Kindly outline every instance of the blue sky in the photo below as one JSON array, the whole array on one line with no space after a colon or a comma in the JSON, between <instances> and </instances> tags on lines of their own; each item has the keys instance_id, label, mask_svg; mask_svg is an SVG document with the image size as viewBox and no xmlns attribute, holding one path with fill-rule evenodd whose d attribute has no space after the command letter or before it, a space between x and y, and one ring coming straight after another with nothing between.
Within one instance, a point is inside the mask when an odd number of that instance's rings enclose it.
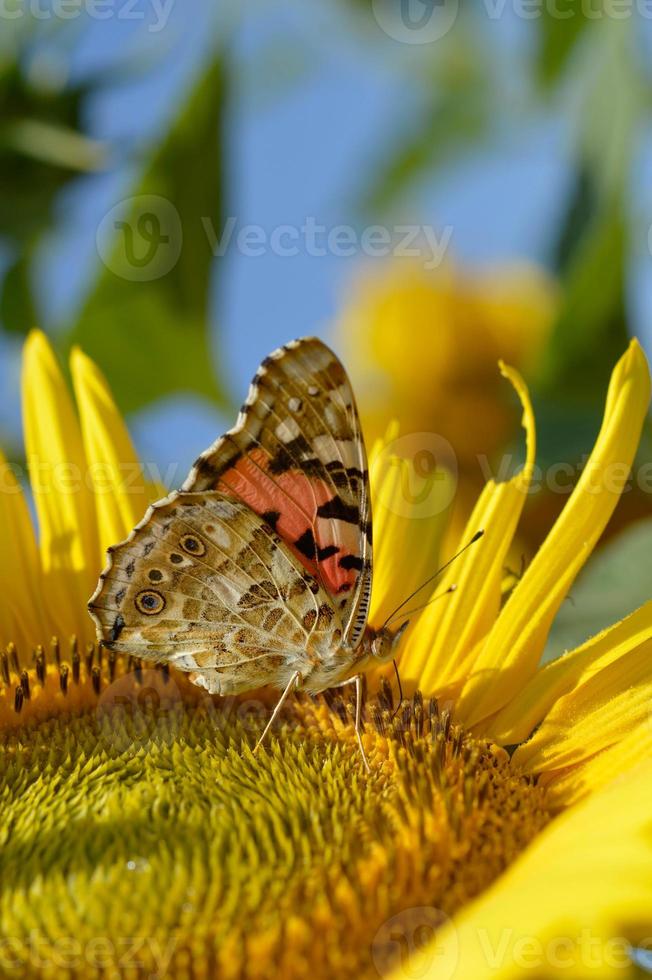
<instances>
[{"instance_id":1,"label":"blue sky","mask_svg":"<svg viewBox=\"0 0 652 980\"><path fill-rule=\"evenodd\" d=\"M418 50L350 28L347 35L336 3L299 4L251 4L234 30L228 52L237 76L229 113L229 211L241 224L254 223L270 229L280 224L301 225L309 214L326 226L358 222L355 206L367 174L384 147L418 109L418 88L410 83ZM517 258L546 259L552 217L563 207L571 142L568 121L555 107L535 118L514 112L514 125L504 126L482 150L420 182L401 203L397 219L452 227L452 252L462 261L479 264ZM360 258L264 255L250 258L231 249L222 260L214 296L215 352L239 402L258 361L272 348L292 337L315 332L327 335ZM149 140L162 130L215 31L225 28L203 0L172 3L170 19L163 32L151 32L154 14L146 1L140 1L149 20L88 22L71 48L73 73L83 73L127 56L160 58L161 44L167 55L152 72L108 89L92 104L89 121L94 136L121 144L128 139ZM82 180L61 202L61 224L41 254L39 272L45 324L59 323L74 309L96 264L95 233L99 221L115 201L128 194L132 174L122 166L114 173ZM177 398L144 411L131 422L141 453L163 464L171 457L185 465L232 421L190 400ZM652 138L643 145L633 194L641 204L641 243L631 268L631 321L648 341L652 293L644 215L651 215ZM506 97L518 104L523 83L522 68L532 42L532 27L508 12L487 26L487 41L504 51ZM5 347L0 374L0 429L15 430L18 423L15 347ZM259 85L264 71L273 84Z\"/></svg>"}]
</instances>

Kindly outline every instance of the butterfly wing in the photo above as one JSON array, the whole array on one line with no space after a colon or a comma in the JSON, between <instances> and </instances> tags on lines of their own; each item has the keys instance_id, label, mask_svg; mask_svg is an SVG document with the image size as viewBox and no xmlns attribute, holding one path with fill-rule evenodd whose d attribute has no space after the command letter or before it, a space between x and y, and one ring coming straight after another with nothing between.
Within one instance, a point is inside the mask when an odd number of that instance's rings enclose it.
<instances>
[{"instance_id":1,"label":"butterfly wing","mask_svg":"<svg viewBox=\"0 0 652 980\"><path fill-rule=\"evenodd\" d=\"M174 494L152 506L126 541L109 550L109 563L88 606L104 645L117 651L149 660L165 661L193 674L192 679L213 693L236 693L269 684L283 687L296 669L306 678L315 667L327 674L321 683L327 686L331 668L334 676L342 669L334 655L341 641L342 627L338 612L316 578L310 574L273 529L241 501L216 492Z\"/></svg>"},{"instance_id":2,"label":"butterfly wing","mask_svg":"<svg viewBox=\"0 0 652 980\"><path fill-rule=\"evenodd\" d=\"M339 607L344 630L342 646L352 649L358 645L366 624L371 591L371 511L366 454L352 389L344 368L333 352L316 338L302 338L278 349L264 360L254 378L236 425L199 457L182 489L186 491L220 490L240 498L271 525Z\"/></svg>"}]
</instances>

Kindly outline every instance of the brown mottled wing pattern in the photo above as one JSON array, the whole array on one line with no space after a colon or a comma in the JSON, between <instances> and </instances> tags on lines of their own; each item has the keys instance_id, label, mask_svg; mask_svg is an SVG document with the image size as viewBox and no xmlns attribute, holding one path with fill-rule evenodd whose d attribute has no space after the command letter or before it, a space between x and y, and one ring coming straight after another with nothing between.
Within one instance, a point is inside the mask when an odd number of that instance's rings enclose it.
<instances>
[{"instance_id":1,"label":"brown mottled wing pattern","mask_svg":"<svg viewBox=\"0 0 652 980\"><path fill-rule=\"evenodd\" d=\"M335 656L343 632L338 613L317 580L306 569L274 530L244 503L217 492L174 494L154 505L126 541L109 550L109 563L88 606L104 644L109 648L149 660L166 661L193 675L193 680L213 693L236 693L267 684L284 687L295 670L299 670L310 690L310 672L319 672L319 687L324 686L342 670Z\"/></svg>"},{"instance_id":2,"label":"brown mottled wing pattern","mask_svg":"<svg viewBox=\"0 0 652 980\"><path fill-rule=\"evenodd\" d=\"M318 339L304 338L281 347L264 360L253 380L235 427L224 435L198 459L182 489L186 491L220 490L240 498L278 532L309 572L316 577L340 611L344 630L342 646L352 650L358 645L366 624L371 590L371 512L366 454L353 393L345 370L335 354Z\"/></svg>"}]
</instances>

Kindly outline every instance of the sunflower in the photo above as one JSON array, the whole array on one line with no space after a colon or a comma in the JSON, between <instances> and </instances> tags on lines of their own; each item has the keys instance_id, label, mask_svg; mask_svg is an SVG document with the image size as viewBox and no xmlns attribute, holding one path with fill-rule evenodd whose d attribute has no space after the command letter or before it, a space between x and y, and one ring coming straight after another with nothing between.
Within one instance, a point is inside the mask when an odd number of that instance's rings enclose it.
<instances>
[{"instance_id":1,"label":"sunflower","mask_svg":"<svg viewBox=\"0 0 652 980\"><path fill-rule=\"evenodd\" d=\"M111 657L96 647L84 610L106 545L122 538L158 488L149 486L101 373L79 350L72 353L71 368L77 411L44 335L34 332L27 341L23 377L25 444L40 535L37 547L17 474L4 464L0 512L5 557L0 597L2 770L0 968L5 975L57 977L410 977L469 978L635 976L652 928L652 732L648 711L652 686L652 603L545 667L539 664L550 624L604 528L626 484L650 397L650 378L644 355L635 340L613 371L602 427L581 479L538 554L510 593L503 590L503 563L531 481L535 455L534 419L525 385L514 369L501 368L521 398L527 448L524 466L510 481L484 487L460 544L483 528L486 534L448 570L425 609L413 617L400 664L407 696L399 704L385 676L370 677L364 737L371 773L360 765L349 702L335 692L290 703L263 752L251 754L267 713L268 694L218 700L190 686L182 675ZM445 523L446 483L433 483L434 502L407 491L419 477L409 460L394 459L392 434L374 448L372 470L377 548L372 619L381 622L431 571Z\"/></svg>"}]
</instances>

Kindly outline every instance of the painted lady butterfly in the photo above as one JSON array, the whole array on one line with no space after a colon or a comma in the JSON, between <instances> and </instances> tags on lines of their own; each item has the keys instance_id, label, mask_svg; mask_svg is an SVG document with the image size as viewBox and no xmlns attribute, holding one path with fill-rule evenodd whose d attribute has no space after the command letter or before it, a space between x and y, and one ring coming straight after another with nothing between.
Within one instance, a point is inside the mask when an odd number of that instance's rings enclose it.
<instances>
[{"instance_id":1,"label":"painted lady butterfly","mask_svg":"<svg viewBox=\"0 0 652 980\"><path fill-rule=\"evenodd\" d=\"M403 628L373 630L367 623L372 577L372 524L366 452L350 382L339 359L318 339L304 338L285 345L265 359L256 374L236 425L200 456L181 489L153 505L126 541L109 549L108 564L88 606L104 646L145 659L169 662L211 693L234 694L270 684L284 691L260 740L261 742L293 687L315 692L350 683L356 683L356 730L361 749L361 673L369 664L393 659Z\"/></svg>"}]
</instances>

